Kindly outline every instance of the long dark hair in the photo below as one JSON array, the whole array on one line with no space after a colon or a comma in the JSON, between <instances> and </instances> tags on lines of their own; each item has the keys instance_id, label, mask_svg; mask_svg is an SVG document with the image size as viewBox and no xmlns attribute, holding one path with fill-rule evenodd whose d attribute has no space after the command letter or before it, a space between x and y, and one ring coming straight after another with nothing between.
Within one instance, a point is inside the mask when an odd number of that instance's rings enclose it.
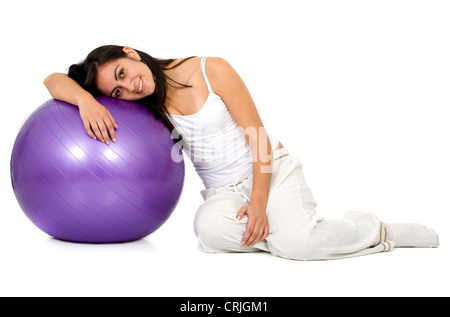
<instances>
[{"instance_id":1,"label":"long dark hair","mask_svg":"<svg viewBox=\"0 0 450 317\"><path fill-rule=\"evenodd\" d=\"M144 52L135 50L141 58L142 62L146 64L150 69L155 79L155 92L151 95L136 101L144 106L152 112L154 116L165 124L171 132L176 129L168 116L165 104L166 94L168 85L180 88L187 88L191 86L176 81L165 75L164 70L175 68L194 56L189 57L182 60L173 66L167 67L176 60L174 59L161 59L155 58ZM124 46L112 45L105 45L95 49L87 56L85 60L77 64L71 65L68 71L68 76L73 79L83 88L95 97L103 95L98 89L96 85L96 79L99 67L107 63L128 56L123 50ZM169 79L172 83L168 83Z\"/></svg>"}]
</instances>

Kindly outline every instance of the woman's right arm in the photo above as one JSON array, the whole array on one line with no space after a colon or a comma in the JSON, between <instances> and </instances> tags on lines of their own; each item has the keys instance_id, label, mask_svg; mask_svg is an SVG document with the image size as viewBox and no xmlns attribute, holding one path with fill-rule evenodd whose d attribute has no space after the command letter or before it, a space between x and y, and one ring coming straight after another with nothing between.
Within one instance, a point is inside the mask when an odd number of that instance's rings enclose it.
<instances>
[{"instance_id":1,"label":"woman's right arm","mask_svg":"<svg viewBox=\"0 0 450 317\"><path fill-rule=\"evenodd\" d=\"M44 80L44 83L53 98L61 100L69 103L78 106L81 118L88 134L93 138L109 144L111 139L114 143L116 139L115 131L118 127L114 119L108 110L98 102L95 99L90 93L85 90L75 81L67 75L62 73L53 73Z\"/></svg>"}]
</instances>

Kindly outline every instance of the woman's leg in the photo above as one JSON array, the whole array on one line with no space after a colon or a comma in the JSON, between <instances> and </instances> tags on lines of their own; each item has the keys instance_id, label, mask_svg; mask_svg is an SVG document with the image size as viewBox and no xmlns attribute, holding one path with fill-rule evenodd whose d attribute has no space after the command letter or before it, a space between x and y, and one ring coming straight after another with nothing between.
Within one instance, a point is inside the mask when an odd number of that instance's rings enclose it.
<instances>
[{"instance_id":1,"label":"woman's leg","mask_svg":"<svg viewBox=\"0 0 450 317\"><path fill-rule=\"evenodd\" d=\"M432 230L422 225L412 223L388 224L382 223L374 214L353 211L346 213L341 220L322 220L316 216L314 199L305 181L300 161L295 156L287 156L274 163L274 171L267 210L270 234L266 239L271 252L283 257L300 260L334 259L357 256L392 250L394 246L403 247L439 247L439 240L437 234Z\"/></svg>"},{"instance_id":2,"label":"woman's leg","mask_svg":"<svg viewBox=\"0 0 450 317\"><path fill-rule=\"evenodd\" d=\"M390 232L396 248L399 247L411 247L430 248L434 248L439 246L439 238L435 231L420 224L414 223L385 223L388 232Z\"/></svg>"},{"instance_id":3,"label":"woman's leg","mask_svg":"<svg viewBox=\"0 0 450 317\"><path fill-rule=\"evenodd\" d=\"M392 250L393 245L387 236L384 225L373 214L358 212L348 212L341 220L323 220L315 214L316 204L312 194L304 179L301 162L294 156L287 155L274 162L274 170L267 209L270 233L266 240L271 253L283 257L298 260L337 259L351 256L355 256Z\"/></svg>"},{"instance_id":4,"label":"woman's leg","mask_svg":"<svg viewBox=\"0 0 450 317\"><path fill-rule=\"evenodd\" d=\"M249 203L243 198L251 195L251 186L252 174L234 186L226 186L215 189L209 189L203 192L205 200L197 212L194 224L196 233L203 248L207 252L243 252L268 251L275 255L289 259L302 260L336 259L364 255L393 250L395 240L405 239L405 235L398 228L406 228L404 224L398 225L384 225L374 214L358 212L347 212L341 220L323 220L315 214L316 203L303 177L302 166L298 158L289 155L285 149L275 151L274 169L269 194L267 209L267 214L269 222L269 234L266 240L258 243L251 247L245 247L241 246L241 240L246 230L247 218L237 220L236 215L240 208ZM424 236L429 237L425 244L435 246L432 241L437 241L434 231L422 226L428 230L413 233L417 247L424 243Z\"/></svg>"},{"instance_id":5,"label":"woman's leg","mask_svg":"<svg viewBox=\"0 0 450 317\"><path fill-rule=\"evenodd\" d=\"M235 219L240 208L248 204L242 195L227 187L220 187L220 188L203 191L205 197L205 201L199 208L196 214L194 222L194 230L199 240L199 242L205 252L246 252L269 251L265 241L260 242L251 247L246 247L242 246L241 241L245 233L247 225L247 216L241 220Z\"/></svg>"}]
</instances>

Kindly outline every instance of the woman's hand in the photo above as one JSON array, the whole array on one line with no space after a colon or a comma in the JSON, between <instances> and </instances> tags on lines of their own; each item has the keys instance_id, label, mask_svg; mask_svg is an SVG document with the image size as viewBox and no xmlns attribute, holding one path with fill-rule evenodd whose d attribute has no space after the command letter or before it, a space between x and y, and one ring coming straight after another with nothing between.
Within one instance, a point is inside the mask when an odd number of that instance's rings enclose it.
<instances>
[{"instance_id":1,"label":"woman's hand","mask_svg":"<svg viewBox=\"0 0 450 317\"><path fill-rule=\"evenodd\" d=\"M92 138L101 140L103 142L109 145L111 140L116 143L116 136L115 131L118 127L113 117L109 111L102 105L93 98L89 100L82 102L78 104L79 112L85 128L87 132Z\"/></svg>"},{"instance_id":2,"label":"woman's hand","mask_svg":"<svg viewBox=\"0 0 450 317\"><path fill-rule=\"evenodd\" d=\"M109 111L96 100L90 93L85 90L74 80L66 74L58 73L53 73L44 80L45 87L46 86L53 98L58 99L79 107L79 112L85 128L88 134L93 138L109 144L111 139L114 143L116 139L115 131L118 127Z\"/></svg>"},{"instance_id":3,"label":"woman's hand","mask_svg":"<svg viewBox=\"0 0 450 317\"><path fill-rule=\"evenodd\" d=\"M253 246L254 244L263 240L267 237L269 232L268 219L266 213L265 208L256 204L252 204L250 201L250 204L241 208L238 213L236 218L241 220L245 214L248 218L247 229L243 237L241 242L243 246Z\"/></svg>"}]
</instances>

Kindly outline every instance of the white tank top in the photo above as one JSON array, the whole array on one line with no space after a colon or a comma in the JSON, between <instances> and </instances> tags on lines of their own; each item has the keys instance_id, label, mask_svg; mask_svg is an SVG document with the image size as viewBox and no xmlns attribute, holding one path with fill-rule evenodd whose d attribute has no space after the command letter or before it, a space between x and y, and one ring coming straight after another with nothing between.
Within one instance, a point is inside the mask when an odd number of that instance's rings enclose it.
<instances>
[{"instance_id":1,"label":"white tank top","mask_svg":"<svg viewBox=\"0 0 450 317\"><path fill-rule=\"evenodd\" d=\"M185 116L171 115L170 116L176 128L183 138L183 150L193 163L196 171L202 180L206 188L217 187L230 183L248 173L252 170L252 158L251 151L240 128L237 125L234 119L220 96L214 93L206 75L205 66L206 57L201 58L201 67L209 93L208 97L200 110L194 114Z\"/></svg>"}]
</instances>

